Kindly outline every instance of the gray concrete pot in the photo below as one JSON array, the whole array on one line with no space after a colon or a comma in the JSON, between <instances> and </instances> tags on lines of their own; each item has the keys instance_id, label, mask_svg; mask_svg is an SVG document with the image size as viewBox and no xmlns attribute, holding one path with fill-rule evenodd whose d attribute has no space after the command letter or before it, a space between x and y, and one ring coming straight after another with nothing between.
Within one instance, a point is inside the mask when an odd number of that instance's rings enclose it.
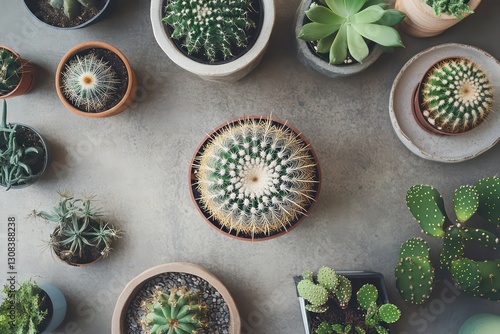
<instances>
[{"instance_id":1,"label":"gray concrete pot","mask_svg":"<svg viewBox=\"0 0 500 334\"><path fill-rule=\"evenodd\" d=\"M60 326L64 319L66 314L67 308L67 304L66 299L61 290L52 284L46 283L39 286L48 296L51 302L52 308L49 314L51 318L49 323L47 327L41 334L49 334L53 332Z\"/></svg>"},{"instance_id":2,"label":"gray concrete pot","mask_svg":"<svg viewBox=\"0 0 500 334\"><path fill-rule=\"evenodd\" d=\"M326 61L317 55L311 48L305 40L296 39L304 23L305 15L305 11L308 10L313 0L302 0L297 10L294 23L294 30L293 30L297 56L300 62L307 67L329 77L335 78L336 77L353 75L364 70L374 63L379 58L383 52L382 46L375 44L368 57L364 60L362 64L358 63L347 65L331 65Z\"/></svg>"}]
</instances>

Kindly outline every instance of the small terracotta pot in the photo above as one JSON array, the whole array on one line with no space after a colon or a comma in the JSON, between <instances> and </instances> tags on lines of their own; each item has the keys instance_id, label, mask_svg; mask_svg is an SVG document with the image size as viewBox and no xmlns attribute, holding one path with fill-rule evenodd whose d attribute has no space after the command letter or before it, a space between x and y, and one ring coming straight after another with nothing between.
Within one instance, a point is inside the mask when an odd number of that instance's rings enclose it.
<instances>
[{"instance_id":1,"label":"small terracotta pot","mask_svg":"<svg viewBox=\"0 0 500 334\"><path fill-rule=\"evenodd\" d=\"M81 116L93 118L102 118L117 115L129 107L132 103L135 97L135 93L137 84L137 80L134 72L129 62L122 52L113 46L107 43L95 41L91 41L80 44L74 47L66 53L60 62L57 69L55 81L57 93L64 106L76 114ZM120 102L111 109L101 112L93 113L80 110L76 108L67 100L62 91L62 72L66 64L70 58L79 53L88 49L92 49L93 48L99 48L111 51L117 55L124 63L128 73L128 85L125 94Z\"/></svg>"},{"instance_id":2,"label":"small terracotta pot","mask_svg":"<svg viewBox=\"0 0 500 334\"><path fill-rule=\"evenodd\" d=\"M211 273L202 267L189 263L168 263L151 268L140 274L129 282L125 287L118 299L112 317L112 334L123 334L127 332L125 325L128 307L136 295L149 280L156 276L166 273L173 272L184 273L196 276L206 281L216 289L221 295L228 306L230 315L229 334L241 334L241 319L236 305L230 293L224 285Z\"/></svg>"},{"instance_id":3,"label":"small terracotta pot","mask_svg":"<svg viewBox=\"0 0 500 334\"><path fill-rule=\"evenodd\" d=\"M395 8L405 13L406 17L398 26L407 34L414 37L430 37L440 34L446 30L459 22L471 14L464 13L462 19L459 19L452 15L442 14L437 17L435 16L431 7L426 4L424 0L396 0ZM481 0L470 0L469 5L472 10L475 10L480 4Z\"/></svg>"},{"instance_id":4,"label":"small terracotta pot","mask_svg":"<svg viewBox=\"0 0 500 334\"><path fill-rule=\"evenodd\" d=\"M0 95L0 99L5 99L26 94L32 90L34 82L34 77L36 69L34 65L30 63L10 48L5 46L0 46L0 47L9 51L18 58L21 63L22 70L20 80L17 86L14 90L9 93L5 95Z\"/></svg>"},{"instance_id":5,"label":"small terracotta pot","mask_svg":"<svg viewBox=\"0 0 500 334\"><path fill-rule=\"evenodd\" d=\"M207 223L215 230L222 234L238 240L251 242L258 241L264 241L276 238L284 235L288 233L299 225L311 210L316 202L320 192L321 186L321 171L318 158L309 141L296 129L287 123L274 118L259 116L244 116L232 120L217 127L210 132L198 146L192 159L190 165L189 176L190 192L191 198L197 209ZM269 119L274 123L276 123L289 129L300 137L303 142L308 145L311 154L316 164L317 185L315 191L314 199L307 208L307 213L303 214L289 225L286 229L267 236L260 236L252 238L250 235L237 234L227 231L219 226L217 221L207 211L203 210L202 205L199 201L200 195L196 187L196 183L197 181L195 173L195 161L201 150L206 145L208 140L212 138L214 133L225 127L243 120L250 120L252 119L260 119L264 120Z\"/></svg>"},{"instance_id":6,"label":"small terracotta pot","mask_svg":"<svg viewBox=\"0 0 500 334\"><path fill-rule=\"evenodd\" d=\"M60 255L55 252L53 248L52 250L51 248L53 256L59 260L64 264L76 267L84 267L93 264L98 261L103 257L102 254L97 258L90 262L84 263L78 263L67 261L61 258ZM59 227L56 227L54 230L52 235L54 235L59 232Z\"/></svg>"}]
</instances>

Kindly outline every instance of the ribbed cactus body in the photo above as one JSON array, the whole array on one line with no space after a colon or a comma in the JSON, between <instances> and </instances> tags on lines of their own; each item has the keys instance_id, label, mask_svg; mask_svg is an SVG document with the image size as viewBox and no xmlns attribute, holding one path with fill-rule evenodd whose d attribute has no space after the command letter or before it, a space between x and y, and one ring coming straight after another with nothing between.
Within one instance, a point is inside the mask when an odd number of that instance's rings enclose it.
<instances>
[{"instance_id":1,"label":"ribbed cactus body","mask_svg":"<svg viewBox=\"0 0 500 334\"><path fill-rule=\"evenodd\" d=\"M173 28L171 38L182 40L182 46L186 48L189 54L200 52L205 55L208 60L212 62L218 60L228 59L233 56L233 50L236 48L242 48L246 46L248 41L247 29L254 26L256 24L248 17L251 6L252 0L169 0L166 9L166 14L164 21Z\"/></svg>"},{"instance_id":2,"label":"ribbed cactus body","mask_svg":"<svg viewBox=\"0 0 500 334\"><path fill-rule=\"evenodd\" d=\"M423 81L421 88L422 114L430 125L440 131L448 133L460 133L474 128L484 120L492 110L493 100L493 88L485 72L480 69L477 64L470 60L463 58L454 58L444 60L438 63L428 72Z\"/></svg>"},{"instance_id":3,"label":"ribbed cactus body","mask_svg":"<svg viewBox=\"0 0 500 334\"><path fill-rule=\"evenodd\" d=\"M6 49L0 47L0 97L9 93L13 91L18 85L20 80L22 68L21 63L18 57L10 51Z\"/></svg>"}]
</instances>

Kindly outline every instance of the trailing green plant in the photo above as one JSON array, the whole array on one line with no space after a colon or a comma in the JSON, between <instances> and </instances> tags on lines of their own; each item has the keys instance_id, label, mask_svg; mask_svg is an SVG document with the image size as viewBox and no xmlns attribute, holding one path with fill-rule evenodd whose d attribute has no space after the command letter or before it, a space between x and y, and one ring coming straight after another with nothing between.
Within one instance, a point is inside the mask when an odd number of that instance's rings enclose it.
<instances>
[{"instance_id":1,"label":"trailing green plant","mask_svg":"<svg viewBox=\"0 0 500 334\"><path fill-rule=\"evenodd\" d=\"M165 293L157 286L150 301L146 302L141 306L145 308L147 313L141 321L144 330L149 334L160 334L164 333L181 334L194 334L199 333L199 330L206 326L207 321L206 310L206 306L202 304L198 294L189 290L185 287L181 288L172 288L169 293Z\"/></svg>"},{"instance_id":2,"label":"trailing green plant","mask_svg":"<svg viewBox=\"0 0 500 334\"><path fill-rule=\"evenodd\" d=\"M464 58L451 58L439 62L430 70L423 80L421 89L422 101L422 112L428 123L439 130L451 133L457 133L469 130L480 124L492 111L493 101L493 87L485 72L481 70L475 62Z\"/></svg>"},{"instance_id":3,"label":"trailing green plant","mask_svg":"<svg viewBox=\"0 0 500 334\"><path fill-rule=\"evenodd\" d=\"M440 256L440 267L449 271L458 287L463 291L473 295L494 300L500 300L500 259L480 261L470 259L465 256L465 246L470 243L496 250L500 239L493 233L483 229L466 227L465 223L476 213L491 223L500 226L500 178L495 176L479 180L474 186L463 186L456 190L453 199L457 222L453 224L445 212L443 199L435 188L425 185L414 186L409 189L406 198L407 204L411 212L420 225L425 234L444 239L443 247ZM426 242L420 238L411 238L402 245L399 258L395 268L396 284L399 291L404 300L416 304L421 304L429 299L435 280L434 269L429 258L429 248Z\"/></svg>"},{"instance_id":4,"label":"trailing green plant","mask_svg":"<svg viewBox=\"0 0 500 334\"><path fill-rule=\"evenodd\" d=\"M352 293L352 285L349 279L336 273L333 269L324 266L319 269L315 281L313 272L309 270L304 271L302 275L302 279L297 285L298 295L308 302L305 306L306 310L316 313L325 313L329 308L329 304L332 300L342 309L346 309L351 299ZM387 334L388 332L383 323L391 324L399 320L401 313L397 306L389 303L378 306L377 301L379 297L377 288L371 284L364 284L356 293L358 307L366 312L364 318L360 320L353 318L349 318L350 323L340 324L331 324L327 322L322 322L316 330L315 334L331 334L333 333L344 334L354 333L359 334L365 334L367 329L374 328L378 334Z\"/></svg>"},{"instance_id":5,"label":"trailing green plant","mask_svg":"<svg viewBox=\"0 0 500 334\"><path fill-rule=\"evenodd\" d=\"M0 97L8 94L14 90L18 86L22 73L22 66L19 57L10 51L4 48L0 47Z\"/></svg>"},{"instance_id":6,"label":"trailing green plant","mask_svg":"<svg viewBox=\"0 0 500 334\"><path fill-rule=\"evenodd\" d=\"M4 286L1 292L5 295L2 303L0 306L0 332L14 334L37 334L40 332L38 327L43 321L47 315L48 311L40 309L43 301L40 295L42 291L35 281L27 280L16 289L13 283Z\"/></svg>"},{"instance_id":7,"label":"trailing green plant","mask_svg":"<svg viewBox=\"0 0 500 334\"><path fill-rule=\"evenodd\" d=\"M60 199L50 212L33 210L32 215L56 223L57 226L49 242L51 249L63 259L72 257L81 258L86 250L94 248L98 250L102 256L107 256L112 249L112 245L115 240L121 236L122 232L101 219L101 214L99 209L95 208L94 204L94 196L85 197L82 199L73 197L73 195L60 193Z\"/></svg>"},{"instance_id":8,"label":"trailing green plant","mask_svg":"<svg viewBox=\"0 0 500 334\"><path fill-rule=\"evenodd\" d=\"M75 19L76 17L80 15L84 8L90 8L96 6L96 0L50 0L51 6L58 10L63 11L64 15L68 17L71 20Z\"/></svg>"},{"instance_id":9,"label":"trailing green plant","mask_svg":"<svg viewBox=\"0 0 500 334\"><path fill-rule=\"evenodd\" d=\"M19 185L28 184L34 181L39 176L34 174L30 166L39 160L43 155L43 149L37 146L33 147L25 147L24 143L20 143L18 139L18 125L7 124L7 104L4 99L3 104L0 128L0 185L4 186L8 191L12 186Z\"/></svg>"},{"instance_id":10,"label":"trailing green plant","mask_svg":"<svg viewBox=\"0 0 500 334\"><path fill-rule=\"evenodd\" d=\"M252 0L169 0L165 9L166 15L163 20L173 29L171 37L182 41L182 46L186 48L188 54L199 53L204 54L210 62L231 58L235 49L247 47L248 43L247 30L256 24L249 18L249 14L252 8Z\"/></svg>"},{"instance_id":11,"label":"trailing green plant","mask_svg":"<svg viewBox=\"0 0 500 334\"><path fill-rule=\"evenodd\" d=\"M401 21L406 16L401 12L394 9L385 9L388 5L382 0L317 0L321 3L313 2L310 8L304 13L312 22L304 24L297 38L316 43L316 52L320 54L329 54L329 63L333 65L352 62L348 55L360 63L366 59L370 51L366 41L369 40L386 47L404 47L398 32L392 27Z\"/></svg>"},{"instance_id":12,"label":"trailing green plant","mask_svg":"<svg viewBox=\"0 0 500 334\"><path fill-rule=\"evenodd\" d=\"M276 125L269 119L246 119L232 123L213 134L195 160L194 165L197 169L196 176L196 187L200 194L199 200L205 211L223 227L238 234L243 233L252 237L256 234L270 234L284 229L306 213L317 192L318 175L315 159L308 144L297 134L286 126Z\"/></svg>"},{"instance_id":13,"label":"trailing green plant","mask_svg":"<svg viewBox=\"0 0 500 334\"><path fill-rule=\"evenodd\" d=\"M438 15L445 14L452 15L459 19L463 17L464 14L471 14L475 12L468 6L469 0L425 0L426 4L432 7L435 16L440 16Z\"/></svg>"},{"instance_id":14,"label":"trailing green plant","mask_svg":"<svg viewBox=\"0 0 500 334\"><path fill-rule=\"evenodd\" d=\"M88 111L95 111L105 108L107 104L114 96L117 90L118 79L115 72L108 62L98 58L95 54L90 53L82 57L76 55L74 59L67 64L62 74L62 89L63 93L76 108Z\"/></svg>"}]
</instances>

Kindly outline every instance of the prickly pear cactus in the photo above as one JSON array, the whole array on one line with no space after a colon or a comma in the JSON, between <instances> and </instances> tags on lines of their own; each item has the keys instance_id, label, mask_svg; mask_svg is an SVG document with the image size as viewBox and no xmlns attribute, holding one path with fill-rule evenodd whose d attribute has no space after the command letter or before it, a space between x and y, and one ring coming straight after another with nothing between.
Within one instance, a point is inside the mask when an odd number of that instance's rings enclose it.
<instances>
[{"instance_id":1,"label":"prickly pear cactus","mask_svg":"<svg viewBox=\"0 0 500 334\"><path fill-rule=\"evenodd\" d=\"M356 294L358 303L363 309L367 310L373 302L375 304L378 298L378 291L376 287L374 285L370 284L365 284L358 290Z\"/></svg>"},{"instance_id":2,"label":"prickly pear cactus","mask_svg":"<svg viewBox=\"0 0 500 334\"><path fill-rule=\"evenodd\" d=\"M477 211L479 215L491 222L497 225L500 225L500 177L495 176L493 177L485 178L478 181L475 187L479 197L479 206Z\"/></svg>"},{"instance_id":3,"label":"prickly pear cactus","mask_svg":"<svg viewBox=\"0 0 500 334\"><path fill-rule=\"evenodd\" d=\"M397 306L393 304L384 304L379 307L379 311L378 312L380 317L383 322L390 323L394 323L399 320L400 316L401 316L401 312Z\"/></svg>"},{"instance_id":4,"label":"prickly pear cactus","mask_svg":"<svg viewBox=\"0 0 500 334\"><path fill-rule=\"evenodd\" d=\"M443 237L445 225L448 221L444 207L444 200L436 189L431 186L423 185L417 185L411 187L408 191L406 197L406 201L409 209L415 218L419 223L424 232L429 235L437 237Z\"/></svg>"},{"instance_id":5,"label":"prickly pear cactus","mask_svg":"<svg viewBox=\"0 0 500 334\"><path fill-rule=\"evenodd\" d=\"M471 218L472 216L477 210L479 206L479 197L474 187L470 186L462 186L456 190L454 195L453 200L456 216L458 221L464 222Z\"/></svg>"},{"instance_id":6,"label":"prickly pear cactus","mask_svg":"<svg viewBox=\"0 0 500 334\"><path fill-rule=\"evenodd\" d=\"M18 57L8 50L0 47L0 97L8 94L14 90L18 86L20 79L22 71L21 63Z\"/></svg>"},{"instance_id":7,"label":"prickly pear cactus","mask_svg":"<svg viewBox=\"0 0 500 334\"><path fill-rule=\"evenodd\" d=\"M308 279L303 279L298 283L297 287L299 295L310 303L306 305L306 310L317 313L322 313L328 310L328 306L325 305L329 298L328 290L324 287L318 284L316 284L312 281Z\"/></svg>"},{"instance_id":8,"label":"prickly pear cactus","mask_svg":"<svg viewBox=\"0 0 500 334\"><path fill-rule=\"evenodd\" d=\"M345 308L347 307L352 295L352 285L349 279L341 275L338 275L338 277L339 283L336 291L335 292L336 297L339 302L340 307L344 309Z\"/></svg>"},{"instance_id":9,"label":"prickly pear cactus","mask_svg":"<svg viewBox=\"0 0 500 334\"><path fill-rule=\"evenodd\" d=\"M450 58L442 61L435 65L427 74L422 83L421 93L422 97L422 112L428 123L437 129L449 133L460 133L471 129L483 122L492 110L493 100L493 88L485 72L481 70L475 62L464 58Z\"/></svg>"},{"instance_id":10,"label":"prickly pear cactus","mask_svg":"<svg viewBox=\"0 0 500 334\"><path fill-rule=\"evenodd\" d=\"M443 248L440 255L440 264L442 268L447 270L451 270L451 265L453 261L459 259L463 257L465 253L465 249L464 240L462 232L459 228L455 226L451 226L446 233L444 239Z\"/></svg>"}]
</instances>

